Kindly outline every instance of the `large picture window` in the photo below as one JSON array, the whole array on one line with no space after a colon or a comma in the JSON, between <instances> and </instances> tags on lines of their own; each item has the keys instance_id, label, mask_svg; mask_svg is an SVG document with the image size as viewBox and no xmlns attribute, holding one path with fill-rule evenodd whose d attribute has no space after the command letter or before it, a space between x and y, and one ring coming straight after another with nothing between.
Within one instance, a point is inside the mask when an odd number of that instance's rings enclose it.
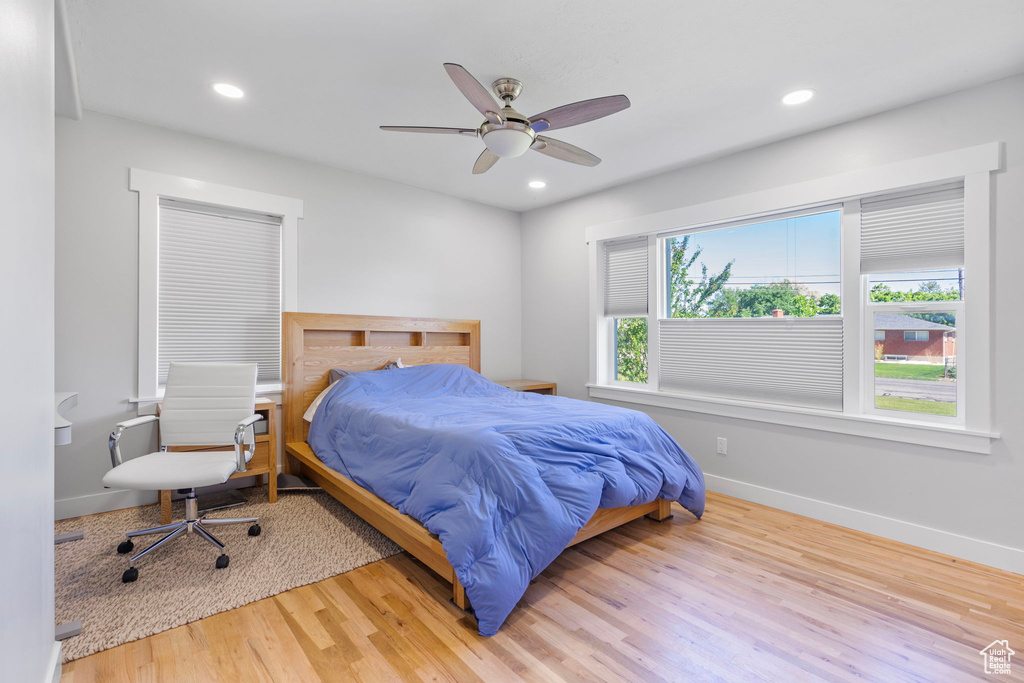
<instances>
[{"instance_id":1,"label":"large picture window","mask_svg":"<svg viewBox=\"0 0 1024 683\"><path fill-rule=\"evenodd\" d=\"M659 323L659 376L661 389L720 397L835 410L842 408L842 356L840 211L835 208L666 236L660 242L665 264L665 319Z\"/></svg>"},{"instance_id":2,"label":"large picture window","mask_svg":"<svg viewBox=\"0 0 1024 683\"><path fill-rule=\"evenodd\" d=\"M667 281L667 318L714 318L813 317L817 315L839 315L840 309L840 210L833 210L672 236L664 240Z\"/></svg>"}]
</instances>

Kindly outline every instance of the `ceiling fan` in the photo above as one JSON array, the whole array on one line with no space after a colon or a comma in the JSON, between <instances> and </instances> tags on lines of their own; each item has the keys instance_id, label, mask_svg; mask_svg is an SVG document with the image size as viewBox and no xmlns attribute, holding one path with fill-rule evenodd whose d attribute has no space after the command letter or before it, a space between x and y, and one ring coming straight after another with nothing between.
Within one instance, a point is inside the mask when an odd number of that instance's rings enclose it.
<instances>
[{"instance_id":1,"label":"ceiling fan","mask_svg":"<svg viewBox=\"0 0 1024 683\"><path fill-rule=\"evenodd\" d=\"M501 107L485 88L462 66L454 63L445 63L444 68L462 93L486 119L478 128L415 127L411 126L380 126L382 130L404 132L481 136L486 147L473 165L473 174L483 174L501 158L517 157L532 149L557 159L586 166L595 166L601 162L600 158L574 145L540 135L544 131L569 127L604 117L630 107L627 96L617 95L586 100L554 108L528 118L513 109L510 104L521 94L523 86L520 81L510 78L499 78L491 85L495 93L505 104Z\"/></svg>"}]
</instances>

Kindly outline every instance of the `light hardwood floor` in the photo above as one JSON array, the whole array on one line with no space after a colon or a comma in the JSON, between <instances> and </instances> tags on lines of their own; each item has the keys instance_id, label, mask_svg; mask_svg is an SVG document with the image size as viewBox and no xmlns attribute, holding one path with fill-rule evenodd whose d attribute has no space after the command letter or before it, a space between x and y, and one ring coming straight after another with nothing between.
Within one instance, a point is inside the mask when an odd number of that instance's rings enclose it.
<instances>
[{"instance_id":1,"label":"light hardwood floor","mask_svg":"<svg viewBox=\"0 0 1024 683\"><path fill-rule=\"evenodd\" d=\"M1024 577L720 495L709 494L708 512L700 523L676 506L674 519L664 523L641 519L566 550L535 582L495 638L477 637L473 619L447 602L451 587L406 554L66 664L62 681L389 681L620 680L643 681L985 681L979 650L996 639L1006 639L1020 653L1013 680L1024 680Z\"/></svg>"}]
</instances>

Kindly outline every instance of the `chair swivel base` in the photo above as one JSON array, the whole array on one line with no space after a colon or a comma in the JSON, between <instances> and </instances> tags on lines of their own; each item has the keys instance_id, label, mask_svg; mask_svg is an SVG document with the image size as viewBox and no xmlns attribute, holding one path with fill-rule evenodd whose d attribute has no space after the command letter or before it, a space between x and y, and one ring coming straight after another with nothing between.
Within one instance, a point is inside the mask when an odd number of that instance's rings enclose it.
<instances>
[{"instance_id":1,"label":"chair swivel base","mask_svg":"<svg viewBox=\"0 0 1024 683\"><path fill-rule=\"evenodd\" d=\"M130 558L131 566L122 574L122 582L127 583L137 580L138 571L134 564L140 559L185 533L198 535L222 552L225 547L206 527L220 526L236 524L251 524L248 532L249 536L259 536L261 532L257 517L245 518L233 518L207 519L199 517L195 489L189 491L185 500L186 518L182 521L142 530L125 533L128 539L117 546L118 554L127 554L135 548L132 538L146 535L167 534L154 543ZM227 567L230 559L228 555L222 553L217 559L215 567L219 569Z\"/></svg>"}]
</instances>

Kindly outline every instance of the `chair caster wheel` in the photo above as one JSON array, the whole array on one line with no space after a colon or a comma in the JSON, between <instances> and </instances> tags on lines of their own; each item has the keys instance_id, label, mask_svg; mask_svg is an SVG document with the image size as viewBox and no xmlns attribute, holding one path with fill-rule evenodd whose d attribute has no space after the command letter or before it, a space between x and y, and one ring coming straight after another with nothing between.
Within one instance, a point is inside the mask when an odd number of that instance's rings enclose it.
<instances>
[{"instance_id":1,"label":"chair caster wheel","mask_svg":"<svg viewBox=\"0 0 1024 683\"><path fill-rule=\"evenodd\" d=\"M261 535L261 526L258 524L254 524L249 527L248 531L248 535L254 537Z\"/></svg>"},{"instance_id":2,"label":"chair caster wheel","mask_svg":"<svg viewBox=\"0 0 1024 683\"><path fill-rule=\"evenodd\" d=\"M134 547L134 543L130 540L127 540L120 543L117 547L117 552L120 554L126 554L132 551Z\"/></svg>"},{"instance_id":3,"label":"chair caster wheel","mask_svg":"<svg viewBox=\"0 0 1024 683\"><path fill-rule=\"evenodd\" d=\"M128 583L136 581L138 577L138 571L135 567L131 567L123 573L122 578L122 583Z\"/></svg>"},{"instance_id":4,"label":"chair caster wheel","mask_svg":"<svg viewBox=\"0 0 1024 683\"><path fill-rule=\"evenodd\" d=\"M216 568L220 569L228 567L229 562L229 555L223 554L217 558L216 563Z\"/></svg>"}]
</instances>

